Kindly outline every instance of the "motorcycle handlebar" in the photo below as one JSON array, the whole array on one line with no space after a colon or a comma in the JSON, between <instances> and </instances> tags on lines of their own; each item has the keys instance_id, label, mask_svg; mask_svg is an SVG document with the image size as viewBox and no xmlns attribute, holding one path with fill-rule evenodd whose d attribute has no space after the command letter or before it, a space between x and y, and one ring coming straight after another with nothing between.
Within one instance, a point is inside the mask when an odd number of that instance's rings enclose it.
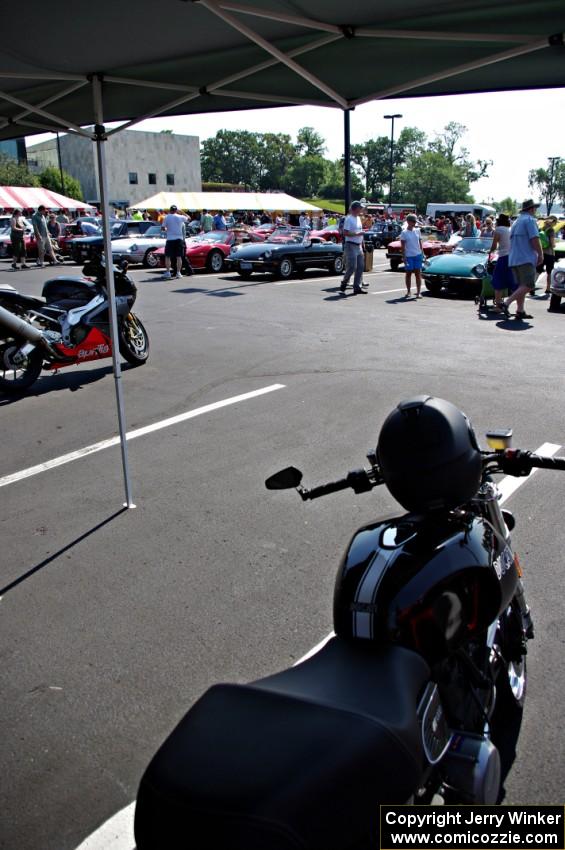
<instances>
[{"instance_id":1,"label":"motorcycle handlebar","mask_svg":"<svg viewBox=\"0 0 565 850\"><path fill-rule=\"evenodd\" d=\"M299 492L303 501L311 500L336 492L349 488L353 489L355 493L360 493L369 491L382 482L374 476L374 470L357 469L349 472L346 477L309 489L300 487Z\"/></svg>"},{"instance_id":2,"label":"motorcycle handlebar","mask_svg":"<svg viewBox=\"0 0 565 850\"><path fill-rule=\"evenodd\" d=\"M529 475L534 468L565 471L565 457L546 457L538 455L528 451L511 449L508 449L500 453L497 453L495 457L496 464L500 472L518 477Z\"/></svg>"}]
</instances>

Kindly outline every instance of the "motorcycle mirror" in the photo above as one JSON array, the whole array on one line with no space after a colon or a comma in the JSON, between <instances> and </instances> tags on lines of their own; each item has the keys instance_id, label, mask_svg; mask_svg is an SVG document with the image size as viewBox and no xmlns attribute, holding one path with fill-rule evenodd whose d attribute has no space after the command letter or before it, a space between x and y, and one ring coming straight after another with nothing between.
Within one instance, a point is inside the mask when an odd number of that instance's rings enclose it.
<instances>
[{"instance_id":1,"label":"motorcycle mirror","mask_svg":"<svg viewBox=\"0 0 565 850\"><path fill-rule=\"evenodd\" d=\"M487 432L486 436L489 447L494 450L504 450L510 447L513 433L512 429L500 429Z\"/></svg>"},{"instance_id":2,"label":"motorcycle mirror","mask_svg":"<svg viewBox=\"0 0 565 850\"><path fill-rule=\"evenodd\" d=\"M291 466L281 470L269 477L265 482L266 488L272 490L279 490L295 488L299 486L303 476L301 471Z\"/></svg>"}]
</instances>

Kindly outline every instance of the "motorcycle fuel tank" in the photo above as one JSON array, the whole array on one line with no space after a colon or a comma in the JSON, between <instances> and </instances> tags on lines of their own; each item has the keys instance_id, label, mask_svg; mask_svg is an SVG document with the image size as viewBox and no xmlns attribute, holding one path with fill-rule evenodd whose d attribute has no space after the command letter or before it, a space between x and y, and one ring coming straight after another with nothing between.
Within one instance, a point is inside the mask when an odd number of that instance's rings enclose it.
<instances>
[{"instance_id":1,"label":"motorcycle fuel tank","mask_svg":"<svg viewBox=\"0 0 565 850\"><path fill-rule=\"evenodd\" d=\"M380 522L361 529L355 534L339 568L334 595L334 629L343 638L393 642L417 651L432 663L488 627L510 602L517 582L517 572L513 555L505 540L482 518L448 514L437 517L408 515Z\"/></svg>"}]
</instances>

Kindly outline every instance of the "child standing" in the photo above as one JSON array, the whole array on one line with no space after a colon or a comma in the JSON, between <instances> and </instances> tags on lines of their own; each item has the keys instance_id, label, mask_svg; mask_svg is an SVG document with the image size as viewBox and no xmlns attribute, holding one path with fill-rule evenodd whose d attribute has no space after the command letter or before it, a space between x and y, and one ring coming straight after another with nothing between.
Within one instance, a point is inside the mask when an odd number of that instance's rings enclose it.
<instances>
[{"instance_id":1,"label":"child standing","mask_svg":"<svg viewBox=\"0 0 565 850\"><path fill-rule=\"evenodd\" d=\"M406 293L405 298L409 298L411 294L411 281L412 273L415 273L416 291L416 298L421 299L421 272L423 260L423 248L421 238L420 230L416 228L417 218L415 214L408 214L406 217L407 228L401 232L400 238L402 249L405 272Z\"/></svg>"}]
</instances>

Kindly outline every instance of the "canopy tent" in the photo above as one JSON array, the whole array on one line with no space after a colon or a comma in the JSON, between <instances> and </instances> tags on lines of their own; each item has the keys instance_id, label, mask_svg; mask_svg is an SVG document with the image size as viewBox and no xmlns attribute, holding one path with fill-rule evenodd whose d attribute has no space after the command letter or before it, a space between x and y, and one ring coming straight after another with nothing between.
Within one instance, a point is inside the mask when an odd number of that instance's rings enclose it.
<instances>
[{"instance_id":1,"label":"canopy tent","mask_svg":"<svg viewBox=\"0 0 565 850\"><path fill-rule=\"evenodd\" d=\"M77 211L85 211L94 210L92 206L71 198L66 197L56 192L41 187L12 187L0 186L0 207L7 211L15 209L34 209L41 205L53 210L58 209Z\"/></svg>"},{"instance_id":2,"label":"canopy tent","mask_svg":"<svg viewBox=\"0 0 565 850\"><path fill-rule=\"evenodd\" d=\"M349 111L368 101L385 98L563 86L565 75L565 5L562 0L475 0L467 5L446 0L407 0L393 5L356 0L264 0L256 6L225 0L139 0L135 5L99 0L94 8L79 7L70 0L58 0L56 16L44 0L28 0L14 15L4 16L0 58L0 140L37 132L65 130L86 136L96 143L103 216L109 218L104 142L108 136L149 117L298 104L321 105L343 110L346 189L349 193ZM120 387L120 366L114 343L114 369L127 505L132 505L127 466L124 413ZM108 274L113 341L118 338L112 270ZM126 121L121 127L106 131L103 121ZM111 258L109 231L105 228L105 254ZM94 131L82 127L95 121Z\"/></svg>"},{"instance_id":3,"label":"canopy tent","mask_svg":"<svg viewBox=\"0 0 565 850\"><path fill-rule=\"evenodd\" d=\"M205 209L209 210L242 211L258 211L263 210L269 212L281 211L288 212L319 212L321 208L292 197L284 193L254 193L232 192L161 192L143 201L130 205L135 209L158 210L166 210L172 205L176 205L180 210L197 211Z\"/></svg>"}]
</instances>

